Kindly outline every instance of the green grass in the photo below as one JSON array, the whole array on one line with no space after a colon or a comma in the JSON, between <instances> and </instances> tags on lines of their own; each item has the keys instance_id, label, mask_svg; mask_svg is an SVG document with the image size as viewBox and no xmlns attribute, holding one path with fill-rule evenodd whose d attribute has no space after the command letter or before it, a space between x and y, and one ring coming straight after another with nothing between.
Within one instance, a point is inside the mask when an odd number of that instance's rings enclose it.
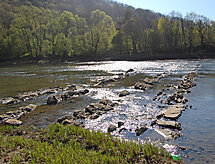
<instances>
[{"instance_id":1,"label":"green grass","mask_svg":"<svg viewBox=\"0 0 215 164\"><path fill-rule=\"evenodd\" d=\"M0 128L0 159L8 159L10 163L19 163L23 162L38 163L54 163L58 164L65 163L118 163L150 163L148 162L157 163L162 163L166 161L172 161L170 155L163 149L152 145L148 143L144 145L131 142L121 141L113 137L109 134L98 132L88 130L74 126L63 126L59 124L51 124L48 128L38 131L31 129L17 128L13 129L12 127L8 126L4 126Z\"/></svg>"}]
</instances>

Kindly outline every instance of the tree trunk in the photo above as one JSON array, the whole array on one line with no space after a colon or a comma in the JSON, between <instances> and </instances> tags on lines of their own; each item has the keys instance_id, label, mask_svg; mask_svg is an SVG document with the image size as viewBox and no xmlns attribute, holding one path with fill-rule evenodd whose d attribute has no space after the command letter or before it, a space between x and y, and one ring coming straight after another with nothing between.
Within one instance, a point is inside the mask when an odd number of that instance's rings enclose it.
<instances>
[{"instance_id":1,"label":"tree trunk","mask_svg":"<svg viewBox=\"0 0 215 164\"><path fill-rule=\"evenodd\" d=\"M133 53L137 53L137 51L136 44L137 44L135 40L132 40L133 49Z\"/></svg>"}]
</instances>

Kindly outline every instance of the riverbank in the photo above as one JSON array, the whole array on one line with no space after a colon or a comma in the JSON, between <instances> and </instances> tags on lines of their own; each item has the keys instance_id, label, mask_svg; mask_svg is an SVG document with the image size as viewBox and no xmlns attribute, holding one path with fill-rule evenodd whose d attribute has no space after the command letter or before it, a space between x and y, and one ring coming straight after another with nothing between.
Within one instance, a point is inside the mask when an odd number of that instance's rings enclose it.
<instances>
[{"instance_id":1,"label":"riverbank","mask_svg":"<svg viewBox=\"0 0 215 164\"><path fill-rule=\"evenodd\" d=\"M191 53L193 54L187 53L167 52L163 52L148 54L143 53L131 54L112 54L111 52L104 54L85 55L73 56L65 58L54 57L52 58L43 58L39 59L23 58L13 59L5 61L0 61L0 66L18 65L23 64L37 64L41 65L48 64L60 64L72 62L76 63L81 62L89 62L93 61L97 62L102 61L146 61L167 60L192 60L211 59L215 59L215 55L213 52L207 53Z\"/></svg>"},{"instance_id":2,"label":"riverbank","mask_svg":"<svg viewBox=\"0 0 215 164\"><path fill-rule=\"evenodd\" d=\"M173 160L171 156L162 147L158 147L149 143L142 144L133 143L135 142L121 140L114 138L109 134L87 130L76 126L63 126L59 124L53 124L46 128L41 130L37 130L33 128L23 128L25 127L14 128L11 126L6 126L0 127L0 147L1 151L0 158L0 163L48 163L118 163L172 163L170 162L178 163L182 163L181 161L177 161Z\"/></svg>"}]
</instances>

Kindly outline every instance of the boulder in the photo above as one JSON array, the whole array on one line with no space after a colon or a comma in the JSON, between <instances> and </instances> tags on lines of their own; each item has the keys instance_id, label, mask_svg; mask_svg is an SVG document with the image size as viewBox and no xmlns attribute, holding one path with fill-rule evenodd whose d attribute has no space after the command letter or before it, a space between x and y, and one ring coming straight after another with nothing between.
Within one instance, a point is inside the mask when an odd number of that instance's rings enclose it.
<instances>
[{"instance_id":1,"label":"boulder","mask_svg":"<svg viewBox=\"0 0 215 164\"><path fill-rule=\"evenodd\" d=\"M58 100L57 100L56 96L52 96L48 98L47 103L49 105L53 105L57 104Z\"/></svg>"},{"instance_id":2,"label":"boulder","mask_svg":"<svg viewBox=\"0 0 215 164\"><path fill-rule=\"evenodd\" d=\"M110 125L108 128L108 131L109 133L114 131L118 128L114 125Z\"/></svg>"},{"instance_id":3,"label":"boulder","mask_svg":"<svg viewBox=\"0 0 215 164\"><path fill-rule=\"evenodd\" d=\"M14 119L9 119L5 121L5 124L9 125L18 126L22 124L22 121L21 121Z\"/></svg>"},{"instance_id":4,"label":"boulder","mask_svg":"<svg viewBox=\"0 0 215 164\"><path fill-rule=\"evenodd\" d=\"M157 123L157 125L168 128L179 129L180 129L181 125L179 122L171 121L158 120Z\"/></svg>"},{"instance_id":5,"label":"boulder","mask_svg":"<svg viewBox=\"0 0 215 164\"><path fill-rule=\"evenodd\" d=\"M119 97L121 97L126 96L130 94L127 90L122 90L124 91L120 92Z\"/></svg>"}]
</instances>

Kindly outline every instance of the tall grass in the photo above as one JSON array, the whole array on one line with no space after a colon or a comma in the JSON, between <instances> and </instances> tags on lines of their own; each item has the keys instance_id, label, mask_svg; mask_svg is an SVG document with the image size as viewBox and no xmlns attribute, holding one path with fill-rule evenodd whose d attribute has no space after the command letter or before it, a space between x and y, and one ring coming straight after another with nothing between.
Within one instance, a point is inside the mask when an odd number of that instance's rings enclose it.
<instances>
[{"instance_id":1,"label":"tall grass","mask_svg":"<svg viewBox=\"0 0 215 164\"><path fill-rule=\"evenodd\" d=\"M20 131L20 129L14 129L8 126L2 127L0 129L0 158L6 158L11 153L16 154L9 159L13 163L29 162L32 163L55 163L59 164L70 163L129 163L146 163L150 161L156 161L158 162L171 160L171 158L167 152L163 149L161 150L157 147L150 144L143 145L130 142L121 141L113 137L108 134L88 130L75 126L63 126L59 124L53 124L46 128L40 131L28 130L27 134L21 135L17 135L17 131Z\"/></svg>"}]
</instances>

